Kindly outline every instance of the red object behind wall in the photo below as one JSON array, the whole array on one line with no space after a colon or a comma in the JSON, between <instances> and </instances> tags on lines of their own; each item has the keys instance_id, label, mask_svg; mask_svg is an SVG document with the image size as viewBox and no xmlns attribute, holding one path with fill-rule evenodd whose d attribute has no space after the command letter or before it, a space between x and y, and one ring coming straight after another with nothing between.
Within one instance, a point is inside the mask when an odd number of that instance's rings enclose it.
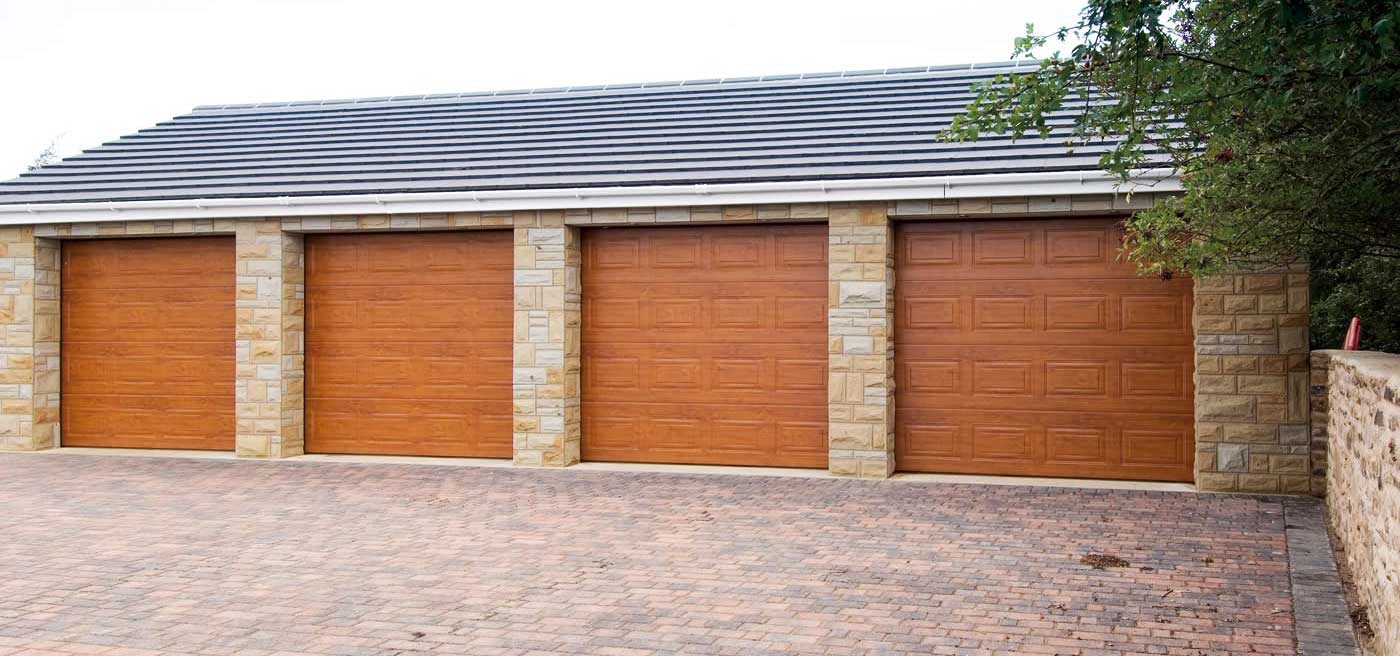
<instances>
[{"instance_id":1,"label":"red object behind wall","mask_svg":"<svg viewBox=\"0 0 1400 656\"><path fill-rule=\"evenodd\" d=\"M1360 320L1358 316L1354 316L1351 322L1344 340L1343 349L1352 351L1359 350L1359 345L1361 330Z\"/></svg>"}]
</instances>

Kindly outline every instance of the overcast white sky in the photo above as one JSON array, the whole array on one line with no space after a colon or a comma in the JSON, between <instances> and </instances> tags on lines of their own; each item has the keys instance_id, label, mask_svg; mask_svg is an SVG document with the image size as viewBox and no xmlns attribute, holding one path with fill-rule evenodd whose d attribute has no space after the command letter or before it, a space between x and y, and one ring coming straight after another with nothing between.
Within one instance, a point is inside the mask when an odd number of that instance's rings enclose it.
<instances>
[{"instance_id":1,"label":"overcast white sky","mask_svg":"<svg viewBox=\"0 0 1400 656\"><path fill-rule=\"evenodd\" d=\"M797 0L573 0L0 0L0 180L14 177L58 136L60 155L72 154L206 104L398 95L880 68L1004 60L1027 21L1044 30L1073 22L1082 0Z\"/></svg>"}]
</instances>

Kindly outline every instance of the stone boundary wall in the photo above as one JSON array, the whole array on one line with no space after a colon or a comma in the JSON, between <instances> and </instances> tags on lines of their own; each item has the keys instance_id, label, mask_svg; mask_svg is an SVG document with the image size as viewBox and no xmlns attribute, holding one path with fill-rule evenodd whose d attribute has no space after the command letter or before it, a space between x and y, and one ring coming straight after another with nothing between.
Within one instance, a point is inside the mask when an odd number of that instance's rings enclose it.
<instances>
[{"instance_id":1,"label":"stone boundary wall","mask_svg":"<svg viewBox=\"0 0 1400 656\"><path fill-rule=\"evenodd\" d=\"M1325 466L1329 515L1362 602L1368 607L1378 656L1400 656L1400 355L1375 352L1326 350L1311 353L1313 431L1314 449Z\"/></svg>"}]
</instances>

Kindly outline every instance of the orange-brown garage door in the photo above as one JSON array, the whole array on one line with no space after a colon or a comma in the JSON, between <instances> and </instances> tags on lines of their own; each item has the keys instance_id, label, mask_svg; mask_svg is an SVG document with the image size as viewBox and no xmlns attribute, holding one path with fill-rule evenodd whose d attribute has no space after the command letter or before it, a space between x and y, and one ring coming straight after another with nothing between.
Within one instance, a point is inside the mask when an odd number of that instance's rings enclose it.
<instances>
[{"instance_id":1,"label":"orange-brown garage door","mask_svg":"<svg viewBox=\"0 0 1400 656\"><path fill-rule=\"evenodd\" d=\"M826 465L826 226L790 225L599 229L585 234L583 285L583 457L588 460L814 467Z\"/></svg>"},{"instance_id":2,"label":"orange-brown garage door","mask_svg":"<svg viewBox=\"0 0 1400 656\"><path fill-rule=\"evenodd\" d=\"M512 237L509 231L394 234L315 235L307 237L307 313L306 446L307 452L447 456L511 457L512 269Z\"/></svg>"},{"instance_id":3,"label":"orange-brown garage door","mask_svg":"<svg viewBox=\"0 0 1400 656\"><path fill-rule=\"evenodd\" d=\"M1137 277L1134 267L1120 258L1121 232L1117 220L1097 218L1008 222L911 223L900 226L897 261L897 461L900 469L918 471L1190 481L1193 453L1191 281Z\"/></svg>"},{"instance_id":4,"label":"orange-brown garage door","mask_svg":"<svg viewBox=\"0 0 1400 656\"><path fill-rule=\"evenodd\" d=\"M71 241L63 243L61 274L61 443L66 446L82 446L233 450L235 437L234 355L235 337L235 258L233 238L222 237Z\"/></svg>"}]
</instances>

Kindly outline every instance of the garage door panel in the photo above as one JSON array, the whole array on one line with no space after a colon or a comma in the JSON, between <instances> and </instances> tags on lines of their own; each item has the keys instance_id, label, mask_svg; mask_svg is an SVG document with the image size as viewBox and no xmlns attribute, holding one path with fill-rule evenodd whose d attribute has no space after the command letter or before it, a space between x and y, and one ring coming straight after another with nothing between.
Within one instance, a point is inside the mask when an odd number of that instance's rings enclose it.
<instances>
[{"instance_id":1,"label":"garage door panel","mask_svg":"<svg viewBox=\"0 0 1400 656\"><path fill-rule=\"evenodd\" d=\"M760 458L774 451L775 443L775 424L771 419L756 417L749 413L727 412L717 408L710 419L711 435L709 449L712 453L743 460L751 458Z\"/></svg>"},{"instance_id":2,"label":"garage door panel","mask_svg":"<svg viewBox=\"0 0 1400 656\"><path fill-rule=\"evenodd\" d=\"M584 377L586 388L604 394L631 394L661 402L688 402L697 398L719 398L736 402L756 402L763 400L775 404L810 404L814 393L825 394L827 360L813 356L814 347L801 345L749 344L737 343L718 345L702 351L690 344L589 344Z\"/></svg>"},{"instance_id":3,"label":"garage door panel","mask_svg":"<svg viewBox=\"0 0 1400 656\"><path fill-rule=\"evenodd\" d=\"M1102 278L1134 279L1138 277L1135 266L1119 255L1122 240L1121 231L1107 220L1091 225L1083 222L1067 227L1063 221L1030 220L1026 221L999 221L995 226L984 223L961 222L919 226L916 234L907 231L896 250L901 265L899 282L965 280L978 281L1028 279L1040 280Z\"/></svg>"},{"instance_id":4,"label":"garage door panel","mask_svg":"<svg viewBox=\"0 0 1400 656\"><path fill-rule=\"evenodd\" d=\"M382 289L366 287L337 287L331 296L313 291L308 298L318 304L318 313L308 321L308 328L322 332L323 343L350 343L378 341L440 343L461 341L460 327L465 324L473 325L473 340L496 342L511 339L512 324L501 317L500 307L512 305L510 290L482 289L482 285L435 285L428 288L387 287Z\"/></svg>"},{"instance_id":5,"label":"garage door panel","mask_svg":"<svg viewBox=\"0 0 1400 656\"><path fill-rule=\"evenodd\" d=\"M719 226L648 229L606 230L588 233L584 242L584 458L598 460L800 466L824 466L826 459L826 232L824 226Z\"/></svg>"},{"instance_id":6,"label":"garage door panel","mask_svg":"<svg viewBox=\"0 0 1400 656\"><path fill-rule=\"evenodd\" d=\"M994 221L904 225L899 230L896 349L897 460L901 469L944 472L1190 480L1193 419L1191 281L1136 278L1134 267L1119 258L1120 229L1112 218L1017 222Z\"/></svg>"},{"instance_id":7,"label":"garage door panel","mask_svg":"<svg viewBox=\"0 0 1400 656\"><path fill-rule=\"evenodd\" d=\"M121 326L120 340L141 343L164 340L176 343L210 338L212 331L223 331L222 335L231 335L235 325L228 298L211 297L210 292L218 293L217 289L201 287L177 290L132 288L119 290L75 288L64 289L63 299L72 307L81 307L80 311L64 317L66 334L76 342L112 340L114 326Z\"/></svg>"},{"instance_id":8,"label":"garage door panel","mask_svg":"<svg viewBox=\"0 0 1400 656\"><path fill-rule=\"evenodd\" d=\"M820 467L825 465L827 456L826 419L814 419L808 408L775 406L762 418L735 406L682 403L596 403L585 415L583 428L589 456L597 460L760 465Z\"/></svg>"},{"instance_id":9,"label":"garage door panel","mask_svg":"<svg viewBox=\"0 0 1400 656\"><path fill-rule=\"evenodd\" d=\"M128 448L177 449L205 450L224 446L211 446L208 427L212 424L227 424L230 428L228 449L232 448L231 431L235 421L233 403L227 403L228 409L215 407L207 397L167 397L157 400L142 395L93 395L64 392L64 402L73 408L64 411L63 426L63 443L67 446L111 446Z\"/></svg>"},{"instance_id":10,"label":"garage door panel","mask_svg":"<svg viewBox=\"0 0 1400 656\"><path fill-rule=\"evenodd\" d=\"M235 365L231 358L225 357L229 351L227 343L139 344L104 342L75 344L72 348L64 348L63 358L66 369L61 382L63 394L169 394L195 390L201 395L224 396L234 392ZM113 362L120 362L122 366L113 366Z\"/></svg>"},{"instance_id":11,"label":"garage door panel","mask_svg":"<svg viewBox=\"0 0 1400 656\"><path fill-rule=\"evenodd\" d=\"M478 238L466 240L456 238L457 233L412 233L357 234L353 239L334 240L335 236L315 236L321 242L315 252L308 249L307 266L325 275L333 275L338 285L344 287L362 286L381 291L396 286L420 291L425 274L431 274L434 286L458 284L479 285L484 275L489 278L513 271L513 249L500 249L500 244L512 242L509 231L467 232Z\"/></svg>"},{"instance_id":12,"label":"garage door panel","mask_svg":"<svg viewBox=\"0 0 1400 656\"><path fill-rule=\"evenodd\" d=\"M1004 474L1112 478L1177 479L1182 469L1190 467L1194 447L1190 429L1183 426L1180 416L1131 413L1118 414L1059 412L1007 411L992 413L977 409L913 410L901 408L896 438L903 468L954 473L987 473L990 467Z\"/></svg>"},{"instance_id":13,"label":"garage door panel","mask_svg":"<svg viewBox=\"0 0 1400 656\"><path fill-rule=\"evenodd\" d=\"M235 422L235 259L233 239L226 237L71 240L63 243L61 275L61 442L68 446L233 450Z\"/></svg>"},{"instance_id":14,"label":"garage door panel","mask_svg":"<svg viewBox=\"0 0 1400 656\"><path fill-rule=\"evenodd\" d=\"M512 398L509 386L500 383L510 379L512 362L497 346L472 344L402 344L391 353L367 354L357 344L323 344L316 350L317 357L307 362L307 376L319 396L330 398L358 398L362 393L377 397L500 400Z\"/></svg>"},{"instance_id":15,"label":"garage door panel","mask_svg":"<svg viewBox=\"0 0 1400 656\"><path fill-rule=\"evenodd\" d=\"M825 280L827 236L804 226L772 226L716 226L704 229L683 227L608 229L596 230L593 234L615 233L598 238L595 246L585 246L585 283L602 285L618 283L643 284L672 282L694 283L694 272L704 271L706 283L805 282L817 279Z\"/></svg>"},{"instance_id":16,"label":"garage door panel","mask_svg":"<svg viewBox=\"0 0 1400 656\"><path fill-rule=\"evenodd\" d=\"M221 289L230 286L228 282L210 277L211 266L216 266L233 257L231 238L211 237L183 238L121 239L72 241L65 244L71 254L65 258L63 269L66 280L73 289L99 289L122 293L137 289L149 290L153 293L180 292L194 288ZM215 253L226 249L228 253Z\"/></svg>"},{"instance_id":17,"label":"garage door panel","mask_svg":"<svg viewBox=\"0 0 1400 656\"><path fill-rule=\"evenodd\" d=\"M898 327L914 331L910 337L918 343L966 343L970 340L991 343L1030 338L1036 343L1071 343L1087 334L1119 344L1134 345L1161 339L1175 339L1190 336L1190 281L1088 279L1076 281L966 281L961 283L901 282L896 317Z\"/></svg>"},{"instance_id":18,"label":"garage door panel","mask_svg":"<svg viewBox=\"0 0 1400 656\"><path fill-rule=\"evenodd\" d=\"M792 342L815 343L814 334L825 329L826 286L813 283L802 284L742 285L729 284L607 285L586 283L594 299L586 304L585 323L594 339L623 342L649 342L655 331L665 330L668 342L719 343L742 341Z\"/></svg>"},{"instance_id":19,"label":"garage door panel","mask_svg":"<svg viewBox=\"0 0 1400 656\"><path fill-rule=\"evenodd\" d=\"M317 449L325 452L359 454L387 454L407 453L429 456L462 456L462 435L483 435L478 445L485 449L510 450L510 415L502 413L499 404L487 402L439 401L416 399L355 400L351 402L308 400L306 410L308 423L315 421L320 432Z\"/></svg>"},{"instance_id":20,"label":"garage door panel","mask_svg":"<svg viewBox=\"0 0 1400 656\"><path fill-rule=\"evenodd\" d=\"M780 418L775 421L775 450L789 458L807 463L813 467L821 467L826 463L829 446L827 437L828 426L826 421L815 421L805 415L788 418Z\"/></svg>"},{"instance_id":21,"label":"garage door panel","mask_svg":"<svg viewBox=\"0 0 1400 656\"><path fill-rule=\"evenodd\" d=\"M1031 403L1052 404L1057 408L1087 412L1132 410L1149 400L1158 411L1190 415L1193 411L1191 367L1185 360L1192 355L1177 348L1108 349L1095 347L969 346L901 346L896 369L896 380L900 393L914 403L937 403L942 406L996 409L1015 399Z\"/></svg>"},{"instance_id":22,"label":"garage door panel","mask_svg":"<svg viewBox=\"0 0 1400 656\"><path fill-rule=\"evenodd\" d=\"M313 452L445 456L509 457L511 453L512 300L512 234L508 231L481 232L317 235L307 241L307 450Z\"/></svg>"}]
</instances>

